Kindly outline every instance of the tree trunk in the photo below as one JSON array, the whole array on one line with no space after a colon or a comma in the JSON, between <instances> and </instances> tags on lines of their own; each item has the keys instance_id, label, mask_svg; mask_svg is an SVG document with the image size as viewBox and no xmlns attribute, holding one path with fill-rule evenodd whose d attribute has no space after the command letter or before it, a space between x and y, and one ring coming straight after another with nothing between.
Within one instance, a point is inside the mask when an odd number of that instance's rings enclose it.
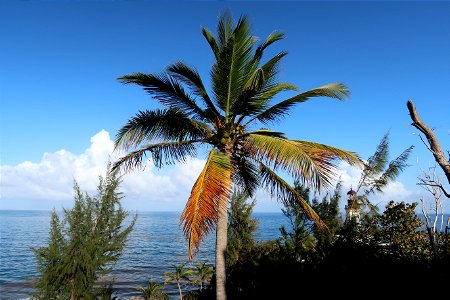
<instances>
[{"instance_id":1,"label":"tree trunk","mask_svg":"<svg viewBox=\"0 0 450 300\"><path fill-rule=\"evenodd\" d=\"M180 300L182 300L183 299L182 295L182 291L179 283L177 282L178 287L180 296Z\"/></svg>"},{"instance_id":2,"label":"tree trunk","mask_svg":"<svg viewBox=\"0 0 450 300\"><path fill-rule=\"evenodd\" d=\"M75 279L73 278L71 278L69 282L70 282L71 288L71 295L70 300L76 300L76 296L75 283Z\"/></svg>"},{"instance_id":3,"label":"tree trunk","mask_svg":"<svg viewBox=\"0 0 450 300\"><path fill-rule=\"evenodd\" d=\"M217 223L216 236L216 259L215 263L216 267L216 300L226 300L226 268L225 259L227 243L227 234L228 218L228 214L227 210L222 210L219 214Z\"/></svg>"}]
</instances>

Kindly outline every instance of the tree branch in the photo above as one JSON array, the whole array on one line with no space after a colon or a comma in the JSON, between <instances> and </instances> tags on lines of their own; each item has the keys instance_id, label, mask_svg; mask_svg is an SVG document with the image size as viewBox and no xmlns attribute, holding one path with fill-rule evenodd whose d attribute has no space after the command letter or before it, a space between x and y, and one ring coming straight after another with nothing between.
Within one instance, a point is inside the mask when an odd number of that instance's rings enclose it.
<instances>
[{"instance_id":1,"label":"tree branch","mask_svg":"<svg viewBox=\"0 0 450 300\"><path fill-rule=\"evenodd\" d=\"M417 112L412 100L408 100L407 105L408 111L409 109L410 116L413 122L411 125L415 127L424 134L429 144L429 148L434 157L436 161L442 169L450 184L450 162L446 158L437 138L436 137L433 130L428 127L422 120Z\"/></svg>"}]
</instances>

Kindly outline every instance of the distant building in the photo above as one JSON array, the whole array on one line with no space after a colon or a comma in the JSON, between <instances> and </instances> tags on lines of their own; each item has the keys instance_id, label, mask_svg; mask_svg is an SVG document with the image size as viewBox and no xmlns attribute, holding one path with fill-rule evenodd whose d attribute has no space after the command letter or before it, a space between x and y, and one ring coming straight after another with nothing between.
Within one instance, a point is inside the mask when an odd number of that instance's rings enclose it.
<instances>
[{"instance_id":1,"label":"distant building","mask_svg":"<svg viewBox=\"0 0 450 300\"><path fill-rule=\"evenodd\" d=\"M347 204L345 207L346 215L345 223L346 221L346 223L353 219L358 223L360 222L360 216L361 212L360 209L359 204L357 201L357 194L351 187L350 189L347 193L348 197Z\"/></svg>"}]
</instances>

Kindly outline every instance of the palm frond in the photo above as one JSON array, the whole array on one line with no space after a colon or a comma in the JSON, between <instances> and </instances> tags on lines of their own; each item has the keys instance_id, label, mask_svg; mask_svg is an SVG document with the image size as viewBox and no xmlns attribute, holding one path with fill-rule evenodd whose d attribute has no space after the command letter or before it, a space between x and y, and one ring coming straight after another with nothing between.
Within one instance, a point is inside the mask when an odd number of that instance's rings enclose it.
<instances>
[{"instance_id":1,"label":"palm frond","mask_svg":"<svg viewBox=\"0 0 450 300\"><path fill-rule=\"evenodd\" d=\"M129 172L131 170L144 167L145 163L144 159L150 154L156 167L160 168L164 164L168 165L177 162L184 162L187 156L195 157L197 153L194 143L199 141L184 141L182 142L168 142L149 145L137 150L131 152L117 160L114 164L112 170L114 171L122 168L125 172Z\"/></svg>"},{"instance_id":2,"label":"palm frond","mask_svg":"<svg viewBox=\"0 0 450 300\"><path fill-rule=\"evenodd\" d=\"M255 52L255 58L259 61L261 58L265 49L272 44L276 42L285 38L285 34L283 32L279 31L273 31L260 46L258 46Z\"/></svg>"},{"instance_id":3,"label":"palm frond","mask_svg":"<svg viewBox=\"0 0 450 300\"><path fill-rule=\"evenodd\" d=\"M210 120L217 117L219 114L209 96L207 92L201 79L200 75L197 70L192 68L188 66L182 62L178 62L171 65L166 70L171 73L176 78L184 83L190 87L194 94L201 97L207 107L206 112L210 112L208 116Z\"/></svg>"},{"instance_id":4,"label":"palm frond","mask_svg":"<svg viewBox=\"0 0 450 300\"><path fill-rule=\"evenodd\" d=\"M220 27L218 27L218 32L220 43L219 47L220 51L219 58L212 69L213 90L215 94L218 105L225 113L226 118L230 118L230 110L239 97L244 86L251 74L249 71L253 46L256 41L254 37L250 35L250 26L247 18L241 17L233 30L231 27L231 19L220 22Z\"/></svg>"},{"instance_id":5,"label":"palm frond","mask_svg":"<svg viewBox=\"0 0 450 300\"><path fill-rule=\"evenodd\" d=\"M233 175L233 182L240 187L241 190L251 197L253 196L255 192L259 185L260 180L259 179L259 174L257 166L251 161L244 156L239 155L235 155L232 160L235 171Z\"/></svg>"},{"instance_id":6,"label":"palm frond","mask_svg":"<svg viewBox=\"0 0 450 300\"><path fill-rule=\"evenodd\" d=\"M303 148L306 152L309 148L311 152L315 151L328 153L329 155L333 157L332 159L342 160L353 166L362 167L363 163L361 159L357 153L327 145L314 142L298 140L293 140L298 146Z\"/></svg>"},{"instance_id":7,"label":"palm frond","mask_svg":"<svg viewBox=\"0 0 450 300\"><path fill-rule=\"evenodd\" d=\"M336 166L333 160L340 159L345 160L352 164L359 162L359 158L355 153L316 143L290 140L286 138L280 138L256 134L250 134L246 140L245 146L247 153L251 154L253 159L257 161L261 161L273 166L276 170L279 166L306 185L312 185L315 189L320 189L331 185L331 181L336 177Z\"/></svg>"},{"instance_id":8,"label":"palm frond","mask_svg":"<svg viewBox=\"0 0 450 300\"><path fill-rule=\"evenodd\" d=\"M115 150L122 148L128 150L143 144L151 143L156 140L174 141L195 140L206 139L212 132L208 125L191 119L185 114L178 110L174 109L158 110L151 111L141 111L129 120L124 126L119 129L115 139Z\"/></svg>"},{"instance_id":9,"label":"palm frond","mask_svg":"<svg viewBox=\"0 0 450 300\"><path fill-rule=\"evenodd\" d=\"M326 225L319 216L302 196L290 185L279 176L272 170L267 166L261 163L261 168L260 168L262 184L268 189L272 196L276 196L278 200L285 205L288 204L294 204L299 206L303 210L305 214L310 220L314 221L317 226L322 230L327 229Z\"/></svg>"},{"instance_id":10,"label":"palm frond","mask_svg":"<svg viewBox=\"0 0 450 300\"><path fill-rule=\"evenodd\" d=\"M239 115L249 116L254 114L258 114L267 109L267 105L275 95L282 91L298 90L296 86L288 83L280 83L275 81L277 75L279 70L279 64L281 60L288 52L281 52L260 67L254 70L250 70L247 72L252 72L247 81L244 87L244 90L240 96L239 100L235 104L232 110L234 115Z\"/></svg>"},{"instance_id":11,"label":"palm frond","mask_svg":"<svg viewBox=\"0 0 450 300\"><path fill-rule=\"evenodd\" d=\"M204 117L204 111L196 104L194 99L186 92L180 82L169 74L162 73L160 74L147 74L138 72L130 75L126 75L118 78L123 84L135 84L143 87L143 89L149 93L152 97L158 100L161 104L170 108L176 108L186 113L191 114L199 118Z\"/></svg>"},{"instance_id":12,"label":"palm frond","mask_svg":"<svg viewBox=\"0 0 450 300\"><path fill-rule=\"evenodd\" d=\"M219 214L226 213L231 188L232 178L232 165L229 157L213 149L210 153L206 163L192 189L191 194L181 215L180 223L183 223L183 231L189 242L189 259L192 260L193 255L198 249L199 244L208 233L215 227Z\"/></svg>"},{"instance_id":13,"label":"palm frond","mask_svg":"<svg viewBox=\"0 0 450 300\"><path fill-rule=\"evenodd\" d=\"M256 91L260 90L265 85L267 86L272 84L275 78L279 71L279 65L282 59L287 55L287 51L282 51L273 57L264 64L258 68L258 69L253 75L247 85L252 87Z\"/></svg>"},{"instance_id":14,"label":"palm frond","mask_svg":"<svg viewBox=\"0 0 450 300\"><path fill-rule=\"evenodd\" d=\"M291 107L298 103L305 102L312 98L319 97L329 97L341 100L344 100L349 93L349 91L345 85L341 83L332 83L302 93L287 99L274 105L258 115L258 116L255 118L264 123L278 120L289 113Z\"/></svg>"},{"instance_id":15,"label":"palm frond","mask_svg":"<svg viewBox=\"0 0 450 300\"><path fill-rule=\"evenodd\" d=\"M282 138L286 138L284 134L285 133L270 130L268 129L258 129L260 130L256 130L242 134L240 137L240 139L253 134L255 135L259 135L275 137Z\"/></svg>"},{"instance_id":16,"label":"palm frond","mask_svg":"<svg viewBox=\"0 0 450 300\"><path fill-rule=\"evenodd\" d=\"M217 43L217 42L214 36L207 28L203 27L202 28L202 33L205 38L210 46L214 54L216 59L218 59L219 55L219 49Z\"/></svg>"},{"instance_id":17,"label":"palm frond","mask_svg":"<svg viewBox=\"0 0 450 300\"><path fill-rule=\"evenodd\" d=\"M286 91L293 91L297 90L297 87L288 83L277 83L269 86L265 86L260 90L255 92L247 90L245 94L243 94L240 100L240 105L233 109L234 114L241 115L238 121L239 123L246 117L252 117L244 124L247 125L253 122L259 115L261 113L266 110L269 103L275 96L281 92Z\"/></svg>"}]
</instances>

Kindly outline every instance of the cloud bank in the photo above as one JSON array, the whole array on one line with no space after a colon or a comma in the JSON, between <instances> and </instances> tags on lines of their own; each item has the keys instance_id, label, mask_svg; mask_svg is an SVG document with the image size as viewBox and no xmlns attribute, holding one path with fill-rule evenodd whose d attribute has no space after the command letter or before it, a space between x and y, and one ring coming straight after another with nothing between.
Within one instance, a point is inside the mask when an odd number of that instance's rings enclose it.
<instances>
[{"instance_id":1,"label":"cloud bank","mask_svg":"<svg viewBox=\"0 0 450 300\"><path fill-rule=\"evenodd\" d=\"M90 147L81 154L75 154L65 150L60 150L53 153L45 153L39 163L26 161L14 166L5 165L1 166L0 179L0 209L48 209L66 207L70 207L73 201L73 185L75 179L82 190L91 194L95 194L99 176L105 174L107 164L109 160L113 161L121 155L113 152L113 143L107 131L101 130L90 139ZM185 163L158 169L149 161L143 170L135 170L124 175L120 190L124 193L123 203L126 208L134 210L182 211L195 181L206 161L196 158L190 158ZM389 200L408 202L412 193L400 182L393 182L385 190L385 194L372 197L372 202L382 209ZM346 194L350 187L356 187L361 171L343 162L339 164L338 175L342 181L343 187L342 210L346 201ZM257 204L254 211L280 211L281 206L264 191L260 191L256 194Z\"/></svg>"},{"instance_id":2,"label":"cloud bank","mask_svg":"<svg viewBox=\"0 0 450 300\"><path fill-rule=\"evenodd\" d=\"M14 166L1 165L1 184L0 209L50 209L70 205L73 199L73 185L75 179L82 190L91 194L95 193L98 183L98 178L105 175L108 159L113 161L119 156L113 153L113 143L108 132L103 130L92 136L90 147L81 154L77 155L65 150L44 154L41 161L37 163L26 161ZM133 209L148 210L181 210L190 192L191 188L204 164L203 160L193 158L188 160L183 164L158 170L150 161L143 170L138 170L125 174L121 186L121 191L125 194L124 203ZM48 207L52 203L53 207Z\"/></svg>"}]
</instances>

